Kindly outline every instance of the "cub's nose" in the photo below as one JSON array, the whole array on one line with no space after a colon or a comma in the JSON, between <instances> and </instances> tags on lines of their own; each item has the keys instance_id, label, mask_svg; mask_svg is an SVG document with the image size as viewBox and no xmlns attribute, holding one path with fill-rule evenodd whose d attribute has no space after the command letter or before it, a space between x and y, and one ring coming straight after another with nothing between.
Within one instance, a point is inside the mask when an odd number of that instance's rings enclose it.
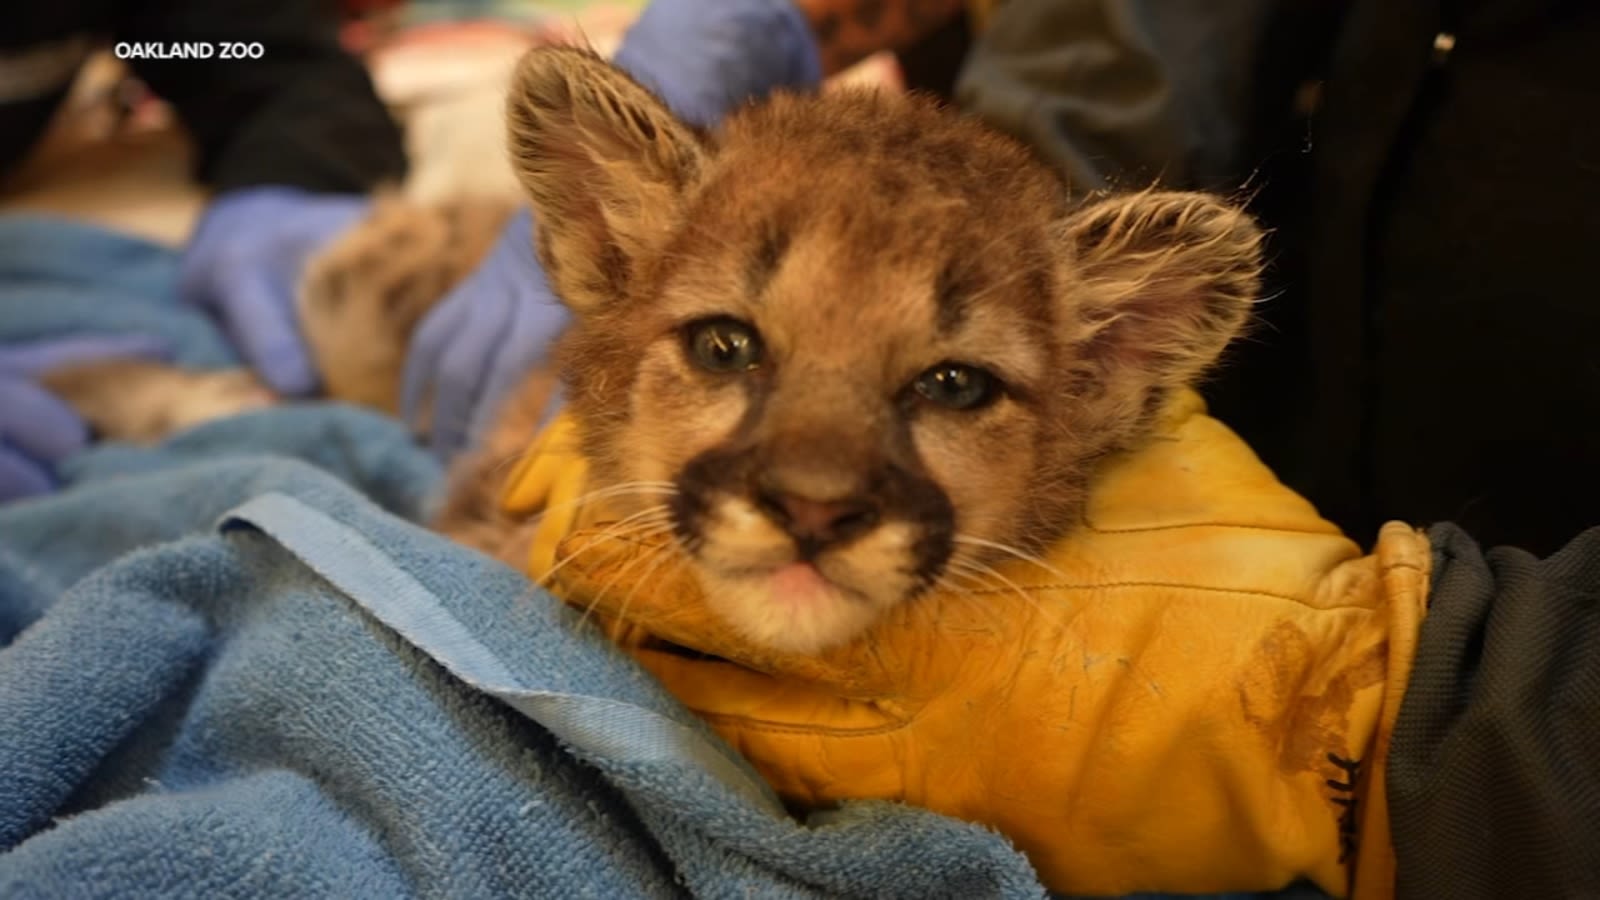
<instances>
[{"instance_id":1,"label":"cub's nose","mask_svg":"<svg viewBox=\"0 0 1600 900\"><path fill-rule=\"evenodd\" d=\"M798 543L804 556L812 555L827 545L846 541L870 529L877 523L878 511L876 504L866 497L854 497L837 500L821 501L786 492L767 490L757 496L757 505Z\"/></svg>"}]
</instances>

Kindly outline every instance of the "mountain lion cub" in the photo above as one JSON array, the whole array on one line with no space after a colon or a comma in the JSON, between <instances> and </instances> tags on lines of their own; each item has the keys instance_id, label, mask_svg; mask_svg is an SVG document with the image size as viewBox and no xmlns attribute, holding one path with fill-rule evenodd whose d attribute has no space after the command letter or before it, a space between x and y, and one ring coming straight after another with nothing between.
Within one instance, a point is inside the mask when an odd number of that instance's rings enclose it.
<instances>
[{"instance_id":1,"label":"mountain lion cub","mask_svg":"<svg viewBox=\"0 0 1600 900\"><path fill-rule=\"evenodd\" d=\"M553 358L597 490L616 514L659 517L726 622L771 647L808 653L852 639L889 608L1009 554L1028 558L1076 525L1097 460L1146 439L1165 398L1203 374L1244 324L1259 287L1261 234L1248 215L1210 195L1151 191L1080 197L1017 143L919 97L870 92L781 97L737 111L713 134L691 130L628 76L584 49L532 50L520 65L508 104L511 159L536 216L538 259L574 320ZM419 314L484 252L494 229L456 230L419 253L418 238L463 212L387 205L312 266L303 297L303 322L333 393L391 407L406 339ZM521 565L528 525L502 517L497 503L508 457L527 444L553 378L541 371L511 401L477 457L464 461L438 527L461 540Z\"/></svg>"}]
</instances>

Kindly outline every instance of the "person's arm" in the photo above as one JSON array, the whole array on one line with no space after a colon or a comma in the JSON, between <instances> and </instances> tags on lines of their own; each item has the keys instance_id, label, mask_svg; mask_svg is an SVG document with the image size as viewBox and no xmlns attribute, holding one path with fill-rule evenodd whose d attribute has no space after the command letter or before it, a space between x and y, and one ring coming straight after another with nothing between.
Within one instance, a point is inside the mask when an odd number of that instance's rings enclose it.
<instances>
[{"instance_id":1,"label":"person's arm","mask_svg":"<svg viewBox=\"0 0 1600 900\"><path fill-rule=\"evenodd\" d=\"M1027 142L1078 187L1144 186L1156 181L1173 188L1234 189L1247 179L1263 154L1263 136L1290 114L1295 91L1326 53L1345 3L1339 0L1284 4L1276 0L1244 0L1222 4L1201 0L1009 0L998 7L965 64L957 85L956 100L964 109Z\"/></svg>"},{"instance_id":2,"label":"person's arm","mask_svg":"<svg viewBox=\"0 0 1600 900\"><path fill-rule=\"evenodd\" d=\"M877 52L902 49L915 43L959 15L967 5L967 0L794 0L810 25L818 43L824 76L835 74Z\"/></svg>"},{"instance_id":3,"label":"person's arm","mask_svg":"<svg viewBox=\"0 0 1600 900\"><path fill-rule=\"evenodd\" d=\"M322 193L359 193L403 177L406 167L402 132L378 97L364 66L338 44L334 4L328 0L234 0L225 4L204 0L145 0L124 5L119 14L114 39L131 42L199 42L259 45L260 59L222 59L220 51L209 59L129 59L132 70L174 108L198 145L198 179L219 192L268 185L297 188Z\"/></svg>"}]
</instances>

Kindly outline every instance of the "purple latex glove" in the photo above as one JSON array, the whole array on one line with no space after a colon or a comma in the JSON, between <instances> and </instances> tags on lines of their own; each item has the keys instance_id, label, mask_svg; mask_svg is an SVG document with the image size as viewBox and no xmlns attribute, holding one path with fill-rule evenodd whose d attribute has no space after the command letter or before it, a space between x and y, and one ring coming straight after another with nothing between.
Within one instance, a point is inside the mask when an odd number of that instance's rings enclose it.
<instances>
[{"instance_id":1,"label":"purple latex glove","mask_svg":"<svg viewBox=\"0 0 1600 900\"><path fill-rule=\"evenodd\" d=\"M285 396L303 396L317 389L319 382L299 327L295 298L301 274L309 255L364 216L370 202L363 196L319 195L291 188L265 187L230 191L213 200L200 222L180 263L180 296L203 309L217 319L242 357L272 389Z\"/></svg>"},{"instance_id":2,"label":"purple latex glove","mask_svg":"<svg viewBox=\"0 0 1600 900\"><path fill-rule=\"evenodd\" d=\"M810 89L820 85L822 74L819 47L806 19L791 0L652 0L627 32L613 62L660 96L674 112L693 124L708 128L745 101L762 98L777 88Z\"/></svg>"},{"instance_id":3,"label":"purple latex glove","mask_svg":"<svg viewBox=\"0 0 1600 900\"><path fill-rule=\"evenodd\" d=\"M158 338L141 335L87 335L0 345L0 502L50 491L56 486L53 465L86 445L90 436L87 426L74 410L33 381L39 374L65 365L117 358L170 359L170 348Z\"/></svg>"},{"instance_id":4,"label":"purple latex glove","mask_svg":"<svg viewBox=\"0 0 1600 900\"><path fill-rule=\"evenodd\" d=\"M547 355L552 342L568 321L567 311L557 302L534 255L531 216L526 210L512 219L482 264L426 315L412 338L403 375L402 416L417 428L423 400L431 395L431 446L440 459L449 459L483 433L509 391Z\"/></svg>"}]
</instances>

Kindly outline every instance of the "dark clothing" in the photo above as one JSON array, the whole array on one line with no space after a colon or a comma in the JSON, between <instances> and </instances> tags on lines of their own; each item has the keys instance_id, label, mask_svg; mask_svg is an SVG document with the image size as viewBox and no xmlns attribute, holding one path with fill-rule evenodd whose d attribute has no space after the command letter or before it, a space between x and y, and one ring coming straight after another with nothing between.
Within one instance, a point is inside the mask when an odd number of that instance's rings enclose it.
<instances>
[{"instance_id":1,"label":"dark clothing","mask_svg":"<svg viewBox=\"0 0 1600 900\"><path fill-rule=\"evenodd\" d=\"M282 185L322 192L360 192L403 175L406 166L400 129L379 99L362 64L339 46L333 0L129 0L49 0L14 5L0 31L0 174L26 155L66 94L71 79L92 47L120 42L169 44L173 42L260 43L261 59L178 59L127 59L130 69L174 108L197 145L197 179L218 191L260 185Z\"/></svg>"},{"instance_id":2,"label":"dark clothing","mask_svg":"<svg viewBox=\"0 0 1600 900\"><path fill-rule=\"evenodd\" d=\"M1400 897L1498 900L1600 897L1600 528L1589 530L1543 562L1521 550L1498 548L1485 553L1458 526L1444 525L1429 530L1435 564L1428 610L1421 627L1414 666L1393 733L1386 780Z\"/></svg>"},{"instance_id":3,"label":"dark clothing","mask_svg":"<svg viewBox=\"0 0 1600 900\"><path fill-rule=\"evenodd\" d=\"M1238 0L1007 0L975 43L955 90L961 105L1034 145L1078 186L1168 186L1246 192L1271 233L1269 290L1255 334L1238 346L1207 391L1214 412L1238 430L1282 477L1359 540L1370 541L1382 521L1455 522L1486 544L1511 544L1546 554L1600 519L1600 306L1590 259L1600 239L1600 82L1600 6L1588 0ZM1321 103L1305 103L1314 84Z\"/></svg>"}]
</instances>

